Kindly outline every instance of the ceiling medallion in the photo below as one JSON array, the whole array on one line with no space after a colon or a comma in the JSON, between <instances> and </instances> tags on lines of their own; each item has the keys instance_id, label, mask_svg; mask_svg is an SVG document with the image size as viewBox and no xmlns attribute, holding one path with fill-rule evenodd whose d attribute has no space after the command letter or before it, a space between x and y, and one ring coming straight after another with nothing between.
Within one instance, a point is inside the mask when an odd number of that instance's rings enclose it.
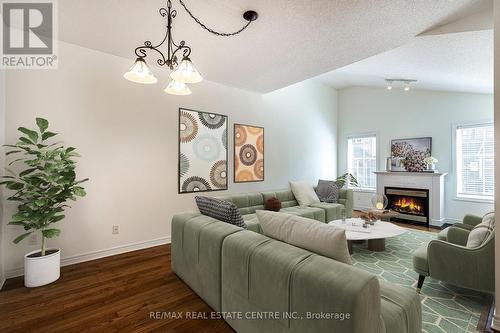
<instances>
[{"instance_id":1,"label":"ceiling medallion","mask_svg":"<svg viewBox=\"0 0 500 333\"><path fill-rule=\"evenodd\" d=\"M191 49L183 39L178 44L173 40L172 33L172 23L178 12L172 9L171 1L167 0L167 8L159 8L159 14L167 19L166 34L160 43L155 45L149 40L145 41L142 46L138 46L135 50L136 60L128 72L123 75L125 79L134 82L144 84L154 84L158 81L147 64L145 59L149 50L153 50L157 57L156 63L160 66L166 66L171 70L170 77L172 79L164 90L166 93L176 95L188 95L192 93L187 84L194 84L202 81L202 77L193 64L190 58L191 53ZM209 28L198 19L186 6L182 0L178 0L186 11L202 28L215 35L225 37L237 35L247 28L250 24L258 18L257 12L253 11L246 11L242 17L248 22L237 31L229 33L219 32ZM159 49L163 45L166 50L165 54Z\"/></svg>"}]
</instances>

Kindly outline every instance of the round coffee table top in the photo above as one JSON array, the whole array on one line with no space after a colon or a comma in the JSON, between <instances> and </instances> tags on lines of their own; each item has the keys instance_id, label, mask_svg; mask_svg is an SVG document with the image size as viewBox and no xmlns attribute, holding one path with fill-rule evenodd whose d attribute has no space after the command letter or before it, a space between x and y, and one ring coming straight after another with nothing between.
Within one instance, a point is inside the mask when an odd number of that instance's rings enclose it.
<instances>
[{"instance_id":1,"label":"round coffee table top","mask_svg":"<svg viewBox=\"0 0 500 333\"><path fill-rule=\"evenodd\" d=\"M349 218L344 222L341 220L335 220L328 223L329 225L333 225L340 228L346 229L346 236L347 240L360 240L381 239L388 238L400 235L406 232L406 229L398 226L389 222L380 221L376 221L370 228L371 232L367 232L355 231L350 227L354 224L360 225L365 222L360 218Z\"/></svg>"}]
</instances>

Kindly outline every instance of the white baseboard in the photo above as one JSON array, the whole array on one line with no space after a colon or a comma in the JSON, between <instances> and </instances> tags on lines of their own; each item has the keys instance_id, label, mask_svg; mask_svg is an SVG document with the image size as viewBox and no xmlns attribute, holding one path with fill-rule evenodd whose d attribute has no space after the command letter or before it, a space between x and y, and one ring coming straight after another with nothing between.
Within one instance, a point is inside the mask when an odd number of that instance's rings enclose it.
<instances>
[{"instance_id":1,"label":"white baseboard","mask_svg":"<svg viewBox=\"0 0 500 333\"><path fill-rule=\"evenodd\" d=\"M450 224L461 223L464 221L460 219L450 218L445 218L445 221L443 222Z\"/></svg>"},{"instance_id":2,"label":"white baseboard","mask_svg":"<svg viewBox=\"0 0 500 333\"><path fill-rule=\"evenodd\" d=\"M121 245L115 247L99 250L89 252L71 256L67 257L61 258L61 266L65 266L88 261L124 253L148 248L152 247L171 243L171 238L172 237L168 236L155 239L132 243ZM10 278L24 275L24 268L22 267L12 269L6 269L5 274L5 278Z\"/></svg>"},{"instance_id":3,"label":"white baseboard","mask_svg":"<svg viewBox=\"0 0 500 333\"><path fill-rule=\"evenodd\" d=\"M440 227L445 223L446 219L446 218L439 219L435 219L429 218L429 226Z\"/></svg>"},{"instance_id":4,"label":"white baseboard","mask_svg":"<svg viewBox=\"0 0 500 333\"><path fill-rule=\"evenodd\" d=\"M361 211L365 211L373 209L373 207L365 206L367 207L363 206L354 206L353 209L356 210Z\"/></svg>"},{"instance_id":5,"label":"white baseboard","mask_svg":"<svg viewBox=\"0 0 500 333\"><path fill-rule=\"evenodd\" d=\"M5 279L4 278L0 278L0 290L1 290L5 282Z\"/></svg>"},{"instance_id":6,"label":"white baseboard","mask_svg":"<svg viewBox=\"0 0 500 333\"><path fill-rule=\"evenodd\" d=\"M500 331L500 319L496 313L496 307L494 310L491 326L491 328L495 330Z\"/></svg>"}]
</instances>

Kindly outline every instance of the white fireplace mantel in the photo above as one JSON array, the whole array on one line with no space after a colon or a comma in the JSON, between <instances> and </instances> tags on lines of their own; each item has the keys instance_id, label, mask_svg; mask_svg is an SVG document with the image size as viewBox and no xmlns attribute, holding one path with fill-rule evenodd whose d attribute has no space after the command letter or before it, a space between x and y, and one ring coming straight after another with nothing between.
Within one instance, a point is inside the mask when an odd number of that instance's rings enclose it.
<instances>
[{"instance_id":1,"label":"white fireplace mantel","mask_svg":"<svg viewBox=\"0 0 500 333\"><path fill-rule=\"evenodd\" d=\"M429 224L433 226L442 226L445 220L444 213L444 179L447 173L407 172L398 172L379 171L375 172L377 180L377 194L384 194L385 187L399 187L406 188L425 189L429 191Z\"/></svg>"}]
</instances>

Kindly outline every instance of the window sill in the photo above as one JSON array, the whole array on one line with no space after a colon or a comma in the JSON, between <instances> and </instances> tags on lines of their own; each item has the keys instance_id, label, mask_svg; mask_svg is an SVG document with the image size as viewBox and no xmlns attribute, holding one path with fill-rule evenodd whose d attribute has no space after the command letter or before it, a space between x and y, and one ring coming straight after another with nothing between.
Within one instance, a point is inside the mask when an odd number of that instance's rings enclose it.
<instances>
[{"instance_id":1,"label":"window sill","mask_svg":"<svg viewBox=\"0 0 500 333\"><path fill-rule=\"evenodd\" d=\"M495 202L494 199L480 198L482 197L472 196L455 196L454 200L459 201L472 202L477 203L492 204Z\"/></svg>"},{"instance_id":2,"label":"window sill","mask_svg":"<svg viewBox=\"0 0 500 333\"><path fill-rule=\"evenodd\" d=\"M363 188L351 187L352 188L348 188L354 191L352 192L369 193L375 193L376 191L376 189L367 188Z\"/></svg>"}]
</instances>

